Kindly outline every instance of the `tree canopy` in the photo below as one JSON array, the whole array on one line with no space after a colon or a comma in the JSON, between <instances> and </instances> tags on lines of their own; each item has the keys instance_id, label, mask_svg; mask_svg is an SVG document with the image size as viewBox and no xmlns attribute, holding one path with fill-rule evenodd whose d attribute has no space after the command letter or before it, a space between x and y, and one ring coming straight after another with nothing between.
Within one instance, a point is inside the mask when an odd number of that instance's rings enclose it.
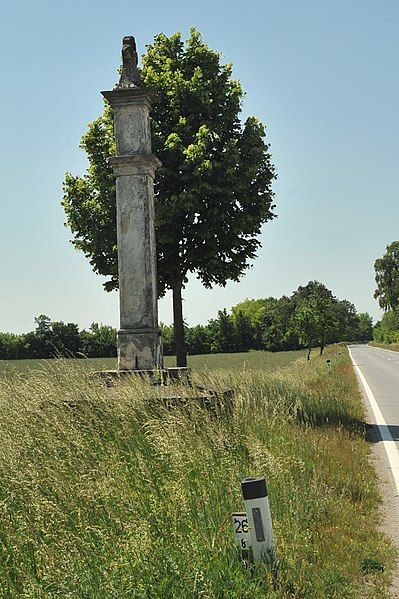
<instances>
[{"instance_id":1,"label":"tree canopy","mask_svg":"<svg viewBox=\"0 0 399 599\"><path fill-rule=\"evenodd\" d=\"M374 265L375 271L375 279L377 286L373 296L378 300L380 307L384 310L395 310L399 304L399 241L395 241L386 246L386 251L382 257L376 260Z\"/></svg>"},{"instance_id":2,"label":"tree canopy","mask_svg":"<svg viewBox=\"0 0 399 599\"><path fill-rule=\"evenodd\" d=\"M142 59L142 77L144 84L156 89L159 99L152 111L152 134L153 152L163 163L155 182L155 203L158 271L158 292L160 296L168 289L172 289L173 295L175 338L178 365L186 365L182 294L189 273L195 273L205 286L224 285L230 280L238 281L248 267L260 244L258 238L262 225L274 217L272 182L275 176L264 127L254 116L241 123L240 116L243 91L240 83L232 77L232 64L221 64L221 55L207 46L198 31L193 28L185 44L179 32L169 36L158 34ZM114 153L113 116L111 108L106 104L103 114L90 125L80 144L87 155L90 164L84 177L66 173L63 203L75 247L85 253L95 271L108 277L105 287L108 291L117 287L117 246L115 216L115 182L106 158Z\"/></svg>"}]
</instances>

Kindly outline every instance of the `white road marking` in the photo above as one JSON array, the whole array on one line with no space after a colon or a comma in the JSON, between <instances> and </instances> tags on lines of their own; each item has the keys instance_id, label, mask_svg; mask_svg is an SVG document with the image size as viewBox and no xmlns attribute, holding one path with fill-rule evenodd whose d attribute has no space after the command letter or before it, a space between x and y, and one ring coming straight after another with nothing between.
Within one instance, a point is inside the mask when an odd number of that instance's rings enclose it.
<instances>
[{"instance_id":1,"label":"white road marking","mask_svg":"<svg viewBox=\"0 0 399 599\"><path fill-rule=\"evenodd\" d=\"M378 426L381 437L387 456L394 481L397 494L399 497L399 452L396 444L390 432L376 400L370 387L365 377L354 359L349 346L348 350L354 367L361 381L371 406L375 419L376 425Z\"/></svg>"}]
</instances>

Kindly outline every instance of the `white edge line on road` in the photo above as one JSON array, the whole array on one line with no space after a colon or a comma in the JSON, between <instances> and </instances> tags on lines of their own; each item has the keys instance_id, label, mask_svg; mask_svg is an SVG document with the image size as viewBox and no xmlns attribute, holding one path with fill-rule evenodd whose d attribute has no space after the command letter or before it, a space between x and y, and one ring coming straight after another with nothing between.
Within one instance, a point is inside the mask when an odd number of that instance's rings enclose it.
<instances>
[{"instance_id":1,"label":"white edge line on road","mask_svg":"<svg viewBox=\"0 0 399 599\"><path fill-rule=\"evenodd\" d=\"M399 497L399 452L395 442L390 432L376 400L370 387L367 382L367 381L352 355L350 348L348 348L352 363L361 381L371 406L375 419L375 423L379 429L381 437L387 456L396 488L396 492Z\"/></svg>"}]
</instances>

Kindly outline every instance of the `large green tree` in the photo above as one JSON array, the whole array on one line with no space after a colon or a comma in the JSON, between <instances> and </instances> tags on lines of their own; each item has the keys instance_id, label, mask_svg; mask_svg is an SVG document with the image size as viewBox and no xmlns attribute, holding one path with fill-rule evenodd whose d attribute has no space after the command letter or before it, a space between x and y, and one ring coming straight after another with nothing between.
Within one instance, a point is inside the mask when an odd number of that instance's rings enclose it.
<instances>
[{"instance_id":1,"label":"large green tree","mask_svg":"<svg viewBox=\"0 0 399 599\"><path fill-rule=\"evenodd\" d=\"M310 360L311 350L315 343L320 339L322 326L321 327L319 306L315 297L308 300L301 300L296 308L293 320L293 324L297 331L300 343L306 346L308 350L307 358L308 362Z\"/></svg>"},{"instance_id":2,"label":"large green tree","mask_svg":"<svg viewBox=\"0 0 399 599\"><path fill-rule=\"evenodd\" d=\"M169 37L158 34L143 57L142 77L144 84L153 87L160 96L152 111L152 130L153 152L163 163L155 181L155 199L159 292L160 297L168 289L172 289L177 365L186 365L186 356L182 302L182 292L189 273L195 273L208 289L216 284L224 286L228 280L238 281L253 259L260 244L258 237L263 224L273 218L273 193L271 187L275 175L263 126L254 116L241 123L240 116L243 91L239 82L232 78L232 65L222 63L220 54L206 46L197 30L193 28L185 44L179 32ZM89 166L84 177L66 174L63 204L75 247L84 252L95 271L109 278L104 287L109 290L117 287L117 245L115 219L115 186L113 176L106 159L115 152L111 108L106 105L103 114L90 125L80 144L88 156Z\"/></svg>"},{"instance_id":3,"label":"large green tree","mask_svg":"<svg viewBox=\"0 0 399 599\"><path fill-rule=\"evenodd\" d=\"M354 340L361 341L369 341L373 339L373 320L371 316L367 313L357 313L358 324L358 328L357 333Z\"/></svg>"},{"instance_id":4,"label":"large green tree","mask_svg":"<svg viewBox=\"0 0 399 599\"><path fill-rule=\"evenodd\" d=\"M270 297L265 300L265 312L262 327L262 334L263 348L272 351L282 351L298 348L298 336L295 327L292 326L292 320L295 306L292 300L285 295L280 298L276 298Z\"/></svg>"},{"instance_id":5,"label":"large green tree","mask_svg":"<svg viewBox=\"0 0 399 599\"><path fill-rule=\"evenodd\" d=\"M248 299L248 298L232 307L231 314L235 327L238 319L242 321L242 314L247 319L253 341L253 348L258 349L262 349L263 346L262 341L263 326L266 307L266 299Z\"/></svg>"},{"instance_id":6,"label":"large green tree","mask_svg":"<svg viewBox=\"0 0 399 599\"><path fill-rule=\"evenodd\" d=\"M374 265L375 271L375 279L377 286L373 296L378 300L380 307L384 310L394 310L399 304L399 241L395 241L386 246L386 252L382 257L376 260Z\"/></svg>"},{"instance_id":7,"label":"large green tree","mask_svg":"<svg viewBox=\"0 0 399 599\"><path fill-rule=\"evenodd\" d=\"M294 318L295 326L301 342L308 347L308 358L309 360L311 350L315 342L318 342L320 346L320 355L322 355L326 344L334 340L338 340L340 327L340 320L347 318L347 311L352 305L344 300L341 304L328 288L323 284L316 281L311 281L305 286L299 286L297 290L292 294L291 298L295 307L295 314Z\"/></svg>"}]
</instances>

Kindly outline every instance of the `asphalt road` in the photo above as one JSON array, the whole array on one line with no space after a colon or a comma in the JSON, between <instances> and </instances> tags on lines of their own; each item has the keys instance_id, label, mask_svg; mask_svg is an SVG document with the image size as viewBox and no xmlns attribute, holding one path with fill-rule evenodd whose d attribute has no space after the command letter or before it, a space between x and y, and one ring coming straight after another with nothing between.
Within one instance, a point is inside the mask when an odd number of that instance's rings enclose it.
<instances>
[{"instance_id":1,"label":"asphalt road","mask_svg":"<svg viewBox=\"0 0 399 599\"><path fill-rule=\"evenodd\" d=\"M363 345L358 346L354 345L349 347L354 365L365 392L365 398L369 408L374 417L374 423L378 426L380 437L385 449L390 466L393 482L396 488L396 495L399 495L399 352L395 352Z\"/></svg>"}]
</instances>

